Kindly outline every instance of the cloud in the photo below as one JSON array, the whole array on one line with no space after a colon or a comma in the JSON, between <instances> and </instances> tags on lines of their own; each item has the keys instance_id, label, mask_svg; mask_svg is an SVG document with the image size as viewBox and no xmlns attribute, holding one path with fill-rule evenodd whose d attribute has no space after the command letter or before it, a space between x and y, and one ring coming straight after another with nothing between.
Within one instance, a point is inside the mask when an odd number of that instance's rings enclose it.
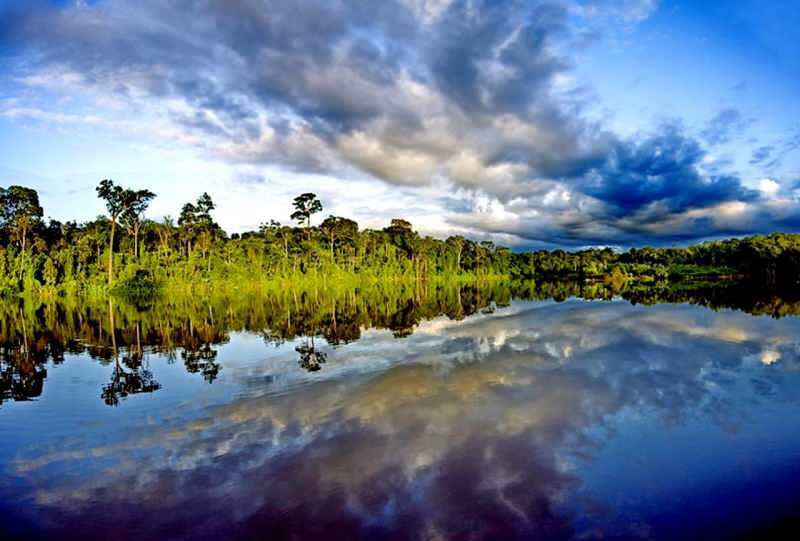
<instances>
[{"instance_id":1,"label":"cloud","mask_svg":"<svg viewBox=\"0 0 800 541\"><path fill-rule=\"evenodd\" d=\"M758 189L766 196L770 197L776 195L780 189L780 184L771 179L767 178L762 178L764 179L759 180Z\"/></svg>"},{"instance_id":2,"label":"cloud","mask_svg":"<svg viewBox=\"0 0 800 541\"><path fill-rule=\"evenodd\" d=\"M456 166L464 150L485 169L526 167L515 180L558 173L596 152L590 124L563 112L553 97L554 78L568 69L568 60L557 51L558 36L566 31L564 7L551 3L483 2L452 2L440 8L434 21L421 27L406 3L384 2L380 11L361 9L358 2L308 2L301 17L294 17L295 2L272 2L269 10L261 10L257 2L195 4L146 2L137 8L113 1L82 9L34 10L21 17L10 33L17 42L38 53L34 73L29 82L68 81L73 88L105 88L146 108L148 99L163 103L172 120L190 133L225 141L224 157L231 160L277 162L315 170L338 171L350 165L389 181L420 184ZM490 176L469 179L455 176L455 182L491 182ZM293 146L314 146L323 152L286 151ZM401 172L394 161L419 164ZM182 23L186 17L196 22L190 32Z\"/></svg>"},{"instance_id":3,"label":"cloud","mask_svg":"<svg viewBox=\"0 0 800 541\"><path fill-rule=\"evenodd\" d=\"M752 153L751 158L749 162L752 165L758 165L768 161L774 149L771 145L767 145L756 148Z\"/></svg>"},{"instance_id":4,"label":"cloud","mask_svg":"<svg viewBox=\"0 0 800 541\"><path fill-rule=\"evenodd\" d=\"M661 210L671 213L677 213L698 207L706 207L733 200L744 201L753 199L753 194L742 186L738 178L731 176L716 176L706 177L701 174L699 167L705 154L697 141L685 135L677 128L668 126L663 132L639 141L627 141L617 143L603 165L590 171L582 188L584 192L606 202L615 215L624 216L653 204L660 204Z\"/></svg>"},{"instance_id":5,"label":"cloud","mask_svg":"<svg viewBox=\"0 0 800 541\"><path fill-rule=\"evenodd\" d=\"M720 111L709 121L707 125L700 133L701 137L711 146L718 146L729 142L735 137L742 134L752 123L752 120L745 118L739 110L734 108L725 108Z\"/></svg>"},{"instance_id":6,"label":"cloud","mask_svg":"<svg viewBox=\"0 0 800 541\"><path fill-rule=\"evenodd\" d=\"M238 172L234 177L234 181L241 184L248 185L261 185L267 183L267 180L265 176L259 173L253 172Z\"/></svg>"},{"instance_id":7,"label":"cloud","mask_svg":"<svg viewBox=\"0 0 800 541\"><path fill-rule=\"evenodd\" d=\"M405 187L440 187L467 201L456 205L444 221L463 227L472 215L454 209L477 208L468 201L490 201L470 227L478 234L512 235L519 242L545 231L559 241L581 243L594 238L630 242L640 235L673 236L664 225L700 208L708 214L728 202L751 204L754 197L734 172L708 171L699 139L672 126L650 135L621 138L581 113L591 94L572 80L575 53L598 16L632 24L653 14L658 2L626 0L597 5L569 0L540 1L390 0L385 2L294 0L222 2L127 2L108 0L84 6L19 8L0 28L0 61L28 88L88 96L150 119L154 135L194 147L205 156L241 167L275 165L292 171L319 173L344 178L370 178ZM750 124L737 109L722 109L699 135L709 146L724 144ZM110 128L124 125L115 111L104 121L102 108L87 115L39 111L36 118L64 123L87 121ZM681 238L702 238L710 234L706 215L680 233ZM39 110L15 103L14 111Z\"/></svg>"},{"instance_id":8,"label":"cloud","mask_svg":"<svg viewBox=\"0 0 800 541\"><path fill-rule=\"evenodd\" d=\"M617 17L628 23L640 22L650 17L658 8L659 4L659 0L608 0L604 2L594 2L590 0L584 0L578 3L587 15L592 16L610 16Z\"/></svg>"}]
</instances>

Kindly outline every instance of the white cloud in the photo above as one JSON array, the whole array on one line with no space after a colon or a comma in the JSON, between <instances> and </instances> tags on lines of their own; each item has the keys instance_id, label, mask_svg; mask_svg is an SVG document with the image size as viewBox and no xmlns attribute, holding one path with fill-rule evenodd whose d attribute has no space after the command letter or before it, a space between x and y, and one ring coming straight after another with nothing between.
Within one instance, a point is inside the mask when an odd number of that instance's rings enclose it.
<instances>
[{"instance_id":1,"label":"white cloud","mask_svg":"<svg viewBox=\"0 0 800 541\"><path fill-rule=\"evenodd\" d=\"M769 178L762 178L758 183L758 189L766 196L775 196L780 189L780 184L773 180Z\"/></svg>"},{"instance_id":2,"label":"white cloud","mask_svg":"<svg viewBox=\"0 0 800 541\"><path fill-rule=\"evenodd\" d=\"M759 359L763 364L768 365L774 364L780 360L781 356L780 352L773 350L765 350L760 353Z\"/></svg>"}]
</instances>

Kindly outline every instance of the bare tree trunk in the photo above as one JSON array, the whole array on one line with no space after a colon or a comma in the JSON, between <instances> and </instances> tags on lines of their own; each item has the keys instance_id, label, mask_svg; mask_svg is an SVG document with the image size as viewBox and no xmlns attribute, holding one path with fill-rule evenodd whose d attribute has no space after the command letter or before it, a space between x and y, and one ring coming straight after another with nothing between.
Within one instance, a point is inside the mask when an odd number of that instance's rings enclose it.
<instances>
[{"instance_id":1,"label":"bare tree trunk","mask_svg":"<svg viewBox=\"0 0 800 541\"><path fill-rule=\"evenodd\" d=\"M27 230L23 228L22 233L21 249L20 260L20 274L19 278L21 281L24 275L25 265L26 238L27 236Z\"/></svg>"},{"instance_id":2,"label":"bare tree trunk","mask_svg":"<svg viewBox=\"0 0 800 541\"><path fill-rule=\"evenodd\" d=\"M110 234L109 247L108 270L108 282L110 286L113 281L113 253L114 237L115 233L116 225L115 217L112 217L112 221Z\"/></svg>"}]
</instances>

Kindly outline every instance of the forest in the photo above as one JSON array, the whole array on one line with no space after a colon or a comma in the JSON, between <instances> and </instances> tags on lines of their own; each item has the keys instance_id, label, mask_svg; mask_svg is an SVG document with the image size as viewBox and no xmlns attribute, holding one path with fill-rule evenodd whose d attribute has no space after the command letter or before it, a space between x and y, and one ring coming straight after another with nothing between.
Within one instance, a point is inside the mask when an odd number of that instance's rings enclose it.
<instances>
[{"instance_id":1,"label":"forest","mask_svg":"<svg viewBox=\"0 0 800 541\"><path fill-rule=\"evenodd\" d=\"M157 221L144 216L156 193L126 188L106 179L95 188L108 212L88 222L47 220L36 190L18 185L0 189L0 295L27 293L47 294L119 291L150 295L163 288L188 289L206 286L242 288L271 284L297 284L414 282L444 278L450 280L522 279L617 283L671 283L690 280L750 279L769 284L795 284L800 268L800 235L776 233L669 248L643 247L620 251L601 249L516 252L488 241L475 241L459 236L438 239L418 234L407 220L396 217L384 229L363 229L351 218L329 215L323 219L323 204L313 192L297 196L288 212L291 225L274 220L264 221L257 231L228 234L214 220L215 201L206 193L185 204L176 220L169 216Z\"/></svg>"}]
</instances>

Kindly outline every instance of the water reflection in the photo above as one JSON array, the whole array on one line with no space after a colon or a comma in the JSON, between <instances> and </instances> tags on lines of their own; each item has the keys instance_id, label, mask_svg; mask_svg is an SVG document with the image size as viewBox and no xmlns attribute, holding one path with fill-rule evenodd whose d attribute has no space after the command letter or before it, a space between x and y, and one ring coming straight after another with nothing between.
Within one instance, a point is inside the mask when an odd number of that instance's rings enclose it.
<instances>
[{"instance_id":1,"label":"water reflection","mask_svg":"<svg viewBox=\"0 0 800 541\"><path fill-rule=\"evenodd\" d=\"M328 355L314 345L315 336L321 337L326 345L345 344L359 339L364 328L387 328L398 338L409 336L421 321L442 315L458 320L489 306L509 304L511 293L509 286L487 285L482 287L426 287L386 289L376 288L367 291L305 292L256 296L162 299L144 309L112 301L96 302L66 298L50 304L0 303L0 345L3 399L24 400L39 396L46 374L44 364L50 360L57 363L63 361L64 353L85 354L103 363L114 363L112 381L103 387L102 398L108 405L115 405L128 394L156 391L161 387L141 364L147 353L166 355L169 360L181 359L187 372L199 375L210 384L219 376L221 365L217 362L218 346L228 343L231 331L259 332L267 344L277 345L302 337L304 342L296 347L300 365L309 371L319 371Z\"/></svg>"},{"instance_id":2,"label":"water reflection","mask_svg":"<svg viewBox=\"0 0 800 541\"><path fill-rule=\"evenodd\" d=\"M388 301L382 305L297 296L263 310L264 299L241 300L251 313L215 303L182 319L112 308L115 332L103 331L104 340L70 339L63 343L68 355L94 356L130 371L147 369L165 386L147 398L145 410L117 408L82 414L82 431L50 434L51 416L27 418L34 439L13 428L15 408L0 410L0 430L9 448L0 487L0 518L12 517L19 534L42 530L50 534L85 538L382 539L562 539L615 536L631 539L727 538L790 515L799 507L794 488L800 466L800 319L767 319L727 310L717 312L689 305L640 306L624 302L512 302L501 287L495 292L453 292ZM213 387L183 369L171 371L178 336L193 336L192 351L213 348L221 369ZM74 397L50 404L41 402L64 423L80 413ZM78 328L99 339L101 318L77 317ZM117 362L114 347L142 352L140 365ZM226 391L200 399L197 389ZM67 382L54 376L53 393ZM341 331L359 340L335 340Z\"/></svg>"},{"instance_id":3,"label":"water reflection","mask_svg":"<svg viewBox=\"0 0 800 541\"><path fill-rule=\"evenodd\" d=\"M323 364L327 362L327 353L324 352L317 349L314 343L314 335L304 340L304 342L294 348L299 353L299 366L309 372L314 372L320 370Z\"/></svg>"},{"instance_id":4,"label":"water reflection","mask_svg":"<svg viewBox=\"0 0 800 541\"><path fill-rule=\"evenodd\" d=\"M101 397L106 404L110 406L115 406L119 405L119 401L132 394L143 393L149 393L158 390L161 386L154 378L153 374L147 367L137 363L130 357L125 357L124 364L130 370L125 370L120 364L119 359L115 358L113 371L110 382L103 386Z\"/></svg>"},{"instance_id":5,"label":"water reflection","mask_svg":"<svg viewBox=\"0 0 800 541\"><path fill-rule=\"evenodd\" d=\"M219 376L218 347L228 342L231 331L259 332L266 343L276 345L299 338L305 340L296 348L299 364L310 372L319 371L327 360L327 353L314 346L314 336L322 338L326 345L334 346L358 341L364 328L390 329L396 339L410 336L421 322L442 315L456 321L478 313L491 314L498 307L507 306L512 298L563 301L571 297L605 300L621 297L634 304L689 303L716 309L729 308L776 317L800 313L800 299L794 291L762 291L747 284L707 285L697 284L677 289L639 288L616 289L611 284L551 283L488 284L453 287L419 285L413 288L374 288L367 290L291 292L261 296L162 299L145 308L109 301L90 302L69 298L36 305L20 301L0 303L0 406L4 400L29 400L40 396L47 372L44 366L47 362L62 363L65 353L84 353L101 362L115 364L111 383L103 387L104 402L115 405L128 394L155 391L161 387L140 365L146 351L166 355L170 360L181 359L188 373L198 374L210 384Z\"/></svg>"}]
</instances>

